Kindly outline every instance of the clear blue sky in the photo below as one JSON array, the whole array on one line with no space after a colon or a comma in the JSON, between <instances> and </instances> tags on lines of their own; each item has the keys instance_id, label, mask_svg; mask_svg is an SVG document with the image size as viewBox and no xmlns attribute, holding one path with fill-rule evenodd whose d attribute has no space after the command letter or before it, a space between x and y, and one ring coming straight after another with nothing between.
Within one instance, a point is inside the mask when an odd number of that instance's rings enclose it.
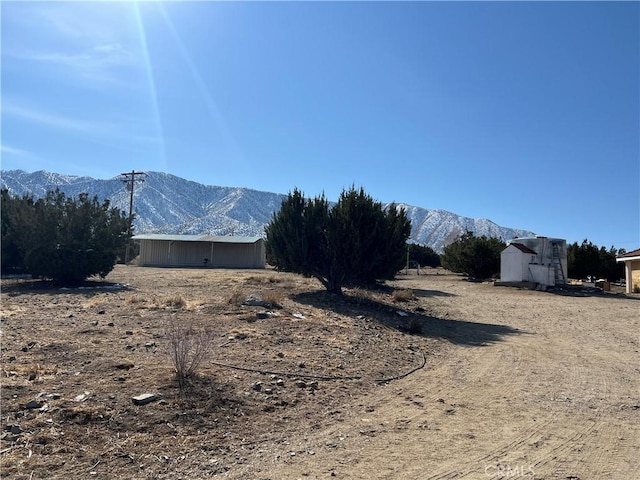
<instances>
[{"instance_id":1,"label":"clear blue sky","mask_svg":"<svg viewBox=\"0 0 640 480\"><path fill-rule=\"evenodd\" d=\"M285 194L296 186L310 197L324 192L332 201L349 185L363 186L375 199L448 210L464 216L488 218L499 224L578 242L586 238L603 247L640 248L640 3L632 2L151 2L1 2L2 59L2 168L110 178L131 169L163 171L209 185L240 186Z\"/></svg>"}]
</instances>

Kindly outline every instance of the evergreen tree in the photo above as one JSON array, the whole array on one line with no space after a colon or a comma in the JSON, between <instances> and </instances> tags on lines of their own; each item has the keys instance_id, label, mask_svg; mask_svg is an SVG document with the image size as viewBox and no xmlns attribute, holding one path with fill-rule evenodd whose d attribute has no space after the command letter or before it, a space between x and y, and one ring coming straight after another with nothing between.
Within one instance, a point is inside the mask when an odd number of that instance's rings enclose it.
<instances>
[{"instance_id":1,"label":"evergreen tree","mask_svg":"<svg viewBox=\"0 0 640 480\"><path fill-rule=\"evenodd\" d=\"M445 247L442 259L442 265L447 269L457 273L462 273L473 279L485 279L497 275L500 271L500 255L506 244L501 240L497 238L483 236L477 237L469 231L464 234L456 241Z\"/></svg>"},{"instance_id":2,"label":"evergreen tree","mask_svg":"<svg viewBox=\"0 0 640 480\"><path fill-rule=\"evenodd\" d=\"M130 238L130 220L120 209L110 207L109 201L99 202L97 197L90 198L85 192L76 199L66 197L61 191L48 192L45 197L34 202L32 197L11 200L7 194L3 192L3 202L9 198L9 204L17 206L3 211L3 248L5 240L14 248L22 264L22 269L37 277L52 279L67 284L76 284L93 275L104 277L113 269L117 253ZM2 262L5 271L5 258Z\"/></svg>"},{"instance_id":3,"label":"evergreen tree","mask_svg":"<svg viewBox=\"0 0 640 480\"><path fill-rule=\"evenodd\" d=\"M330 209L324 195L308 201L297 188L283 202L282 206L265 229L268 260L277 268L317 278L329 292L341 294L343 285L360 283L371 284L378 280L391 279L404 264L404 246L410 232L410 223L404 211L392 205L385 210L380 202L374 201L363 189L357 190L353 187L347 191L343 191L338 202Z\"/></svg>"},{"instance_id":4,"label":"evergreen tree","mask_svg":"<svg viewBox=\"0 0 640 480\"><path fill-rule=\"evenodd\" d=\"M435 267L439 267L441 264L440 256L430 247L417 244L408 244L409 252L409 261L421 266Z\"/></svg>"},{"instance_id":5,"label":"evergreen tree","mask_svg":"<svg viewBox=\"0 0 640 480\"><path fill-rule=\"evenodd\" d=\"M568 273L571 278L584 279L588 277L597 278L603 278L612 281L614 281L624 277L624 264L616 262L616 256L625 250L616 250L613 246L608 250L604 247L599 247L587 239L585 239L580 246L576 241L567 247Z\"/></svg>"}]
</instances>

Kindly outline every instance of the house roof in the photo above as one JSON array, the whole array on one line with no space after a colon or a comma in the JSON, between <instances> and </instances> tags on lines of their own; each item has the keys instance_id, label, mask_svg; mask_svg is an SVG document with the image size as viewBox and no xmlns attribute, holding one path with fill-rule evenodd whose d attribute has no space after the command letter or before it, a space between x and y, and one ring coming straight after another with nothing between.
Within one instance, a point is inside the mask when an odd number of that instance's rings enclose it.
<instances>
[{"instance_id":1,"label":"house roof","mask_svg":"<svg viewBox=\"0 0 640 480\"><path fill-rule=\"evenodd\" d=\"M181 235L159 234L139 234L132 237L133 240L151 240L162 241L185 242L200 242L223 243L237 243L251 244L263 239L259 236L224 236L202 235Z\"/></svg>"},{"instance_id":2,"label":"house roof","mask_svg":"<svg viewBox=\"0 0 640 480\"><path fill-rule=\"evenodd\" d=\"M519 243L510 243L510 247L512 245L524 253L529 254L537 255L537 252L536 252L530 248L523 244Z\"/></svg>"},{"instance_id":3,"label":"house roof","mask_svg":"<svg viewBox=\"0 0 640 480\"><path fill-rule=\"evenodd\" d=\"M640 259L640 249L638 249L622 254L616 256L616 259L618 262L634 260Z\"/></svg>"}]
</instances>

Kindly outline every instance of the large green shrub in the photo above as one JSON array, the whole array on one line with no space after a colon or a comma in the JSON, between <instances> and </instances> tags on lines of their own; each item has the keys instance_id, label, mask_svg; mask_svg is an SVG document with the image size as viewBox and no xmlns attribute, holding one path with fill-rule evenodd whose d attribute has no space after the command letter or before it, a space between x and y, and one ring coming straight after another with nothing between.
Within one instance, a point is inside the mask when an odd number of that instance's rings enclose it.
<instances>
[{"instance_id":1,"label":"large green shrub","mask_svg":"<svg viewBox=\"0 0 640 480\"><path fill-rule=\"evenodd\" d=\"M317 278L329 292L341 294L343 285L360 283L371 284L377 281L392 278L404 265L406 244L411 226L404 210L393 204L384 210L381 203L374 200L361 189L357 190L353 187L347 191L343 191L338 202L330 208L324 195L309 200L297 189L290 193L265 229L266 237L267 260L278 269L290 271Z\"/></svg>"},{"instance_id":2,"label":"large green shrub","mask_svg":"<svg viewBox=\"0 0 640 480\"><path fill-rule=\"evenodd\" d=\"M23 271L38 277L56 280L65 284L77 284L94 275L105 277L113 268L117 255L129 240L131 231L130 219L121 210L111 207L108 200L100 203L97 197L90 198L85 192L76 198L67 198L64 193L57 190L47 193L45 197L34 201L31 196L10 197L6 191L2 191L2 271Z\"/></svg>"},{"instance_id":3,"label":"large green shrub","mask_svg":"<svg viewBox=\"0 0 640 480\"><path fill-rule=\"evenodd\" d=\"M457 273L461 273L466 275L472 279L487 279L500 273L500 255L506 245L501 239L483 236L477 237L471 232L467 232L456 241L444 248L444 254L442 258L442 266L447 269Z\"/></svg>"}]
</instances>

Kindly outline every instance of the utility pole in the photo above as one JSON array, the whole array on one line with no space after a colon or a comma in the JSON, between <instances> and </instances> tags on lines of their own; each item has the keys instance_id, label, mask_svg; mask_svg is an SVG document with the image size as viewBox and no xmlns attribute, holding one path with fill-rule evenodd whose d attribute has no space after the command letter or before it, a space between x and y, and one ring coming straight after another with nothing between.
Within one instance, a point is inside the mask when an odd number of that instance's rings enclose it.
<instances>
[{"instance_id":1,"label":"utility pole","mask_svg":"<svg viewBox=\"0 0 640 480\"><path fill-rule=\"evenodd\" d=\"M132 230L133 212L133 208L134 186L137 181L144 182L144 176L146 176L146 172L137 172L133 169L131 172L121 173L121 181L126 184L126 188L129 190L130 194L129 216L129 220L130 228L129 233L131 236ZM130 240L126 245L125 258L125 264L128 264L131 244Z\"/></svg>"}]
</instances>

